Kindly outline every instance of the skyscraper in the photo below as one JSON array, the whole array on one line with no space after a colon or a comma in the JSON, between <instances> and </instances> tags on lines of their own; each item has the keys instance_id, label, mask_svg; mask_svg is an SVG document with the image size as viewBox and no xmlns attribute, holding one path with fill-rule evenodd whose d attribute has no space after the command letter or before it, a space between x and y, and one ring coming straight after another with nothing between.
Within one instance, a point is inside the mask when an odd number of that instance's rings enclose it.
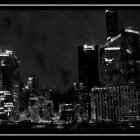
<instances>
[{"instance_id":1,"label":"skyscraper","mask_svg":"<svg viewBox=\"0 0 140 140\"><path fill-rule=\"evenodd\" d=\"M107 35L107 40L110 38L112 38L118 35L119 33L118 17L118 12L114 10L106 10L105 13L106 17L106 21Z\"/></svg>"},{"instance_id":2,"label":"skyscraper","mask_svg":"<svg viewBox=\"0 0 140 140\"><path fill-rule=\"evenodd\" d=\"M87 91L84 86L83 83L74 83L74 90L75 88L74 95L74 110L75 120L79 121L79 122L84 120L86 121L90 119L91 115L91 107L90 102L91 104L90 97L90 93L88 92Z\"/></svg>"},{"instance_id":3,"label":"skyscraper","mask_svg":"<svg viewBox=\"0 0 140 140\"><path fill-rule=\"evenodd\" d=\"M79 47L78 49L79 65L79 82L82 82L86 88L88 92L90 92L92 87L94 86L98 86L99 84L100 79L99 78L99 55L98 46L94 44L86 44L84 45Z\"/></svg>"},{"instance_id":4,"label":"skyscraper","mask_svg":"<svg viewBox=\"0 0 140 140\"><path fill-rule=\"evenodd\" d=\"M139 107L138 92L135 86L119 86L115 87L111 86L113 87L96 87L92 89L91 96L91 119L93 119L95 121L122 121L126 120L129 121L136 120L136 117L139 116L139 111L138 113Z\"/></svg>"},{"instance_id":5,"label":"skyscraper","mask_svg":"<svg viewBox=\"0 0 140 140\"><path fill-rule=\"evenodd\" d=\"M140 34L137 30L131 27L126 27L121 29L122 39L122 51L123 49L122 57L124 72L125 79L127 84L135 84L137 87L140 86L140 57L139 52L140 54L139 38L139 34Z\"/></svg>"},{"instance_id":6,"label":"skyscraper","mask_svg":"<svg viewBox=\"0 0 140 140\"><path fill-rule=\"evenodd\" d=\"M12 90L13 82L16 78L18 76L19 70L19 63L20 63L16 56L15 56L13 51L5 50L4 51L0 51L0 90L4 90L6 91L6 90L10 91Z\"/></svg>"},{"instance_id":7,"label":"skyscraper","mask_svg":"<svg viewBox=\"0 0 140 140\"><path fill-rule=\"evenodd\" d=\"M14 101L13 86L15 82L16 81L19 74L19 66L20 62L19 61L15 55L13 51L5 50L1 50L0 53L0 109L1 107L0 114L0 118L3 119L7 117L8 118L13 110L14 106Z\"/></svg>"},{"instance_id":8,"label":"skyscraper","mask_svg":"<svg viewBox=\"0 0 140 140\"><path fill-rule=\"evenodd\" d=\"M123 80L122 71L122 62L121 57L122 57L121 53L122 55L121 44L121 34L120 34L117 36L112 38L105 43L103 48L101 48L101 53L100 51L101 57L100 56L101 60L101 67L102 71L101 69L102 84L104 85L111 86L115 86L124 84Z\"/></svg>"}]
</instances>

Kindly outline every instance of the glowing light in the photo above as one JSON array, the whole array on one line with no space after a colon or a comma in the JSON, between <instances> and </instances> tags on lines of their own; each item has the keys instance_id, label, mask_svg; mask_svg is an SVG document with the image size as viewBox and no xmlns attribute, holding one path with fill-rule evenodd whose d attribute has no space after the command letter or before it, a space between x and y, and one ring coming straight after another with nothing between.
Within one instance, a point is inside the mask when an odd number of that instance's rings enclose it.
<instances>
[{"instance_id":1,"label":"glowing light","mask_svg":"<svg viewBox=\"0 0 140 140\"><path fill-rule=\"evenodd\" d=\"M12 54L12 51L8 50L4 50L6 51L6 53Z\"/></svg>"},{"instance_id":2,"label":"glowing light","mask_svg":"<svg viewBox=\"0 0 140 140\"><path fill-rule=\"evenodd\" d=\"M3 53L1 53L0 56L9 56L9 54Z\"/></svg>"},{"instance_id":3,"label":"glowing light","mask_svg":"<svg viewBox=\"0 0 140 140\"><path fill-rule=\"evenodd\" d=\"M24 87L27 89L29 89L29 87L27 86Z\"/></svg>"},{"instance_id":4,"label":"glowing light","mask_svg":"<svg viewBox=\"0 0 140 140\"><path fill-rule=\"evenodd\" d=\"M119 38L120 36L121 38L121 34L118 35L118 36L111 38L111 42L112 42Z\"/></svg>"},{"instance_id":5,"label":"glowing light","mask_svg":"<svg viewBox=\"0 0 140 140\"><path fill-rule=\"evenodd\" d=\"M114 58L110 59L105 58L105 62L112 62Z\"/></svg>"},{"instance_id":6,"label":"glowing light","mask_svg":"<svg viewBox=\"0 0 140 140\"><path fill-rule=\"evenodd\" d=\"M12 95L9 93L5 93L5 95Z\"/></svg>"},{"instance_id":7,"label":"glowing light","mask_svg":"<svg viewBox=\"0 0 140 140\"><path fill-rule=\"evenodd\" d=\"M84 50L84 51L89 50L95 50L95 45L91 44L86 44L83 46Z\"/></svg>"},{"instance_id":8,"label":"glowing light","mask_svg":"<svg viewBox=\"0 0 140 140\"><path fill-rule=\"evenodd\" d=\"M8 56L13 54L13 52L8 50L5 50L5 52L1 52L0 56Z\"/></svg>"},{"instance_id":9,"label":"glowing light","mask_svg":"<svg viewBox=\"0 0 140 140\"><path fill-rule=\"evenodd\" d=\"M105 12L109 12L109 10L105 10Z\"/></svg>"},{"instance_id":10,"label":"glowing light","mask_svg":"<svg viewBox=\"0 0 140 140\"><path fill-rule=\"evenodd\" d=\"M138 31L131 29L125 29L125 32L133 33L138 34L140 34Z\"/></svg>"},{"instance_id":11,"label":"glowing light","mask_svg":"<svg viewBox=\"0 0 140 140\"><path fill-rule=\"evenodd\" d=\"M140 60L135 61L138 63L140 63Z\"/></svg>"},{"instance_id":12,"label":"glowing light","mask_svg":"<svg viewBox=\"0 0 140 140\"><path fill-rule=\"evenodd\" d=\"M130 54L132 53L132 51L128 49L126 49L126 52Z\"/></svg>"},{"instance_id":13,"label":"glowing light","mask_svg":"<svg viewBox=\"0 0 140 140\"><path fill-rule=\"evenodd\" d=\"M9 93L9 91L0 91L0 93Z\"/></svg>"},{"instance_id":14,"label":"glowing light","mask_svg":"<svg viewBox=\"0 0 140 140\"><path fill-rule=\"evenodd\" d=\"M4 105L4 107L15 107L12 105Z\"/></svg>"},{"instance_id":15,"label":"glowing light","mask_svg":"<svg viewBox=\"0 0 140 140\"><path fill-rule=\"evenodd\" d=\"M120 50L120 47L108 47L110 48L105 48L105 50Z\"/></svg>"},{"instance_id":16,"label":"glowing light","mask_svg":"<svg viewBox=\"0 0 140 140\"><path fill-rule=\"evenodd\" d=\"M4 61L3 59L1 62L1 66L5 66Z\"/></svg>"},{"instance_id":17,"label":"glowing light","mask_svg":"<svg viewBox=\"0 0 140 140\"><path fill-rule=\"evenodd\" d=\"M116 11L106 10L105 9L105 13L108 12L114 12Z\"/></svg>"},{"instance_id":18,"label":"glowing light","mask_svg":"<svg viewBox=\"0 0 140 140\"><path fill-rule=\"evenodd\" d=\"M33 77L28 77L29 82L30 81L33 80Z\"/></svg>"},{"instance_id":19,"label":"glowing light","mask_svg":"<svg viewBox=\"0 0 140 140\"><path fill-rule=\"evenodd\" d=\"M9 103L5 103L3 104L9 105L13 105L13 103L7 102Z\"/></svg>"},{"instance_id":20,"label":"glowing light","mask_svg":"<svg viewBox=\"0 0 140 140\"><path fill-rule=\"evenodd\" d=\"M108 38L107 36L107 40L111 40L111 39L110 35Z\"/></svg>"},{"instance_id":21,"label":"glowing light","mask_svg":"<svg viewBox=\"0 0 140 140\"><path fill-rule=\"evenodd\" d=\"M4 114L4 112L0 112L0 114Z\"/></svg>"}]
</instances>

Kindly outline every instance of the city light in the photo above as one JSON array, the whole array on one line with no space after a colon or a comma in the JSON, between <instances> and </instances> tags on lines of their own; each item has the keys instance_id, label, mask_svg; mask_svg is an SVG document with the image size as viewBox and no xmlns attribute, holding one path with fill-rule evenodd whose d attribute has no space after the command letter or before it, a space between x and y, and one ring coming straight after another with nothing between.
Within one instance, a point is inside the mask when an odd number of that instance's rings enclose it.
<instances>
[{"instance_id":1,"label":"city light","mask_svg":"<svg viewBox=\"0 0 140 140\"><path fill-rule=\"evenodd\" d=\"M120 50L120 47L107 47L109 48L105 48L105 50Z\"/></svg>"},{"instance_id":2,"label":"city light","mask_svg":"<svg viewBox=\"0 0 140 140\"><path fill-rule=\"evenodd\" d=\"M95 45L93 44L86 44L82 47L84 47L84 51L91 50L95 50Z\"/></svg>"},{"instance_id":3,"label":"city light","mask_svg":"<svg viewBox=\"0 0 140 140\"><path fill-rule=\"evenodd\" d=\"M140 33L138 31L130 29L125 29L125 32L134 33L139 35Z\"/></svg>"}]
</instances>

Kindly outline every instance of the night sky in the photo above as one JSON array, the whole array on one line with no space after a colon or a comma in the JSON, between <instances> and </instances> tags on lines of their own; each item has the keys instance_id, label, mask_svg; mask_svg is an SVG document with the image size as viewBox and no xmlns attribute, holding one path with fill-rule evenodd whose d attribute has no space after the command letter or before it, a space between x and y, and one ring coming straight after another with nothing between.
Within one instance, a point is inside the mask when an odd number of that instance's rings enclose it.
<instances>
[{"instance_id":1,"label":"night sky","mask_svg":"<svg viewBox=\"0 0 140 140\"><path fill-rule=\"evenodd\" d=\"M74 82L78 81L78 52L77 47L83 44L88 43L94 42L97 44L101 44L105 42L106 38L106 27L105 14L104 10L94 10L94 6L92 10L30 10L0 10L0 44L3 48L15 50L17 56L21 61L20 69L21 71L21 79L25 79L25 77L31 74L35 74L38 76L41 87L44 88L48 86L61 90L62 92L67 90ZM120 27L127 26L131 26L136 27L140 30L140 10L118 10L119 16L119 23Z\"/></svg>"}]
</instances>

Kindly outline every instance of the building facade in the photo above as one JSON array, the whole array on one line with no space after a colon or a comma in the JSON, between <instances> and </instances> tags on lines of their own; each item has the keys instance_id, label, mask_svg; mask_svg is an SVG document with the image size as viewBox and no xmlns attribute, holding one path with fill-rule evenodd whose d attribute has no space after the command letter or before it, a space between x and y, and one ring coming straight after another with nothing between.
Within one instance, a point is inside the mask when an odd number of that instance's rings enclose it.
<instances>
[{"instance_id":1,"label":"building facade","mask_svg":"<svg viewBox=\"0 0 140 140\"><path fill-rule=\"evenodd\" d=\"M90 120L90 115L91 117L90 112L91 114L90 105L90 93L88 92L87 91L83 84L84 83L75 83L74 86L75 90L74 97L74 108L75 120L80 121L78 122L86 121Z\"/></svg>"},{"instance_id":2,"label":"building facade","mask_svg":"<svg viewBox=\"0 0 140 140\"><path fill-rule=\"evenodd\" d=\"M52 116L53 118L54 108L54 104L52 100L48 100L44 97L46 96L39 96L38 99L39 113L41 119L46 120L51 120Z\"/></svg>"},{"instance_id":3,"label":"building facade","mask_svg":"<svg viewBox=\"0 0 140 140\"><path fill-rule=\"evenodd\" d=\"M60 104L59 107L60 120L63 120L70 123L73 122L74 116L74 112L72 104L67 104L63 103L65 104Z\"/></svg>"},{"instance_id":4,"label":"building facade","mask_svg":"<svg viewBox=\"0 0 140 140\"><path fill-rule=\"evenodd\" d=\"M140 32L135 29L131 27L124 27L126 28L122 28L121 31L122 36L122 40L121 45L122 43L122 48L123 52L122 53L123 69L125 80L127 84L134 84L138 86L136 87L140 87L140 57L139 52L140 54L139 37Z\"/></svg>"},{"instance_id":5,"label":"building facade","mask_svg":"<svg viewBox=\"0 0 140 140\"><path fill-rule=\"evenodd\" d=\"M0 119L9 119L10 116L13 115L14 110L16 102L15 104L15 101L16 97L14 95L14 85L17 80L18 80L19 72L19 66L20 62L19 61L15 55L16 54L12 51L6 50L0 50L0 109L1 107L0 114Z\"/></svg>"},{"instance_id":6,"label":"building facade","mask_svg":"<svg viewBox=\"0 0 140 140\"><path fill-rule=\"evenodd\" d=\"M92 120L97 121L107 121L105 122L112 121L135 121L137 116L139 116L139 103L138 94L139 94L135 86L119 86L117 87L96 87L92 89L91 98L91 116Z\"/></svg>"}]
</instances>

